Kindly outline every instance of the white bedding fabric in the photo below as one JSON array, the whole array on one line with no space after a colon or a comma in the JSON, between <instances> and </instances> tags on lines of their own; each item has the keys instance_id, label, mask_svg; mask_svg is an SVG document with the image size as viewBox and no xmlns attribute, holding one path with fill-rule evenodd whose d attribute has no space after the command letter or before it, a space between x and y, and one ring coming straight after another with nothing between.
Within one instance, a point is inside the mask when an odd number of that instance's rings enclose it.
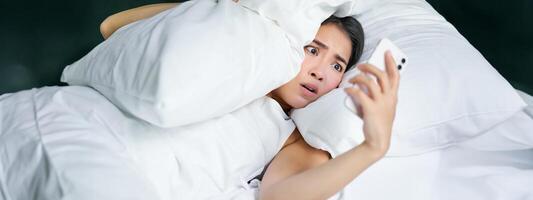
<instances>
[{"instance_id":1,"label":"white bedding fabric","mask_svg":"<svg viewBox=\"0 0 533 200\"><path fill-rule=\"evenodd\" d=\"M315 36L322 22L332 14L338 17L343 17L351 15L356 15L373 8L380 0L293 0L289 1L283 0L239 0L238 4L256 12L260 15L275 22L286 34L291 44L303 59L304 54L303 47L311 43Z\"/></svg>"},{"instance_id":2,"label":"white bedding fabric","mask_svg":"<svg viewBox=\"0 0 533 200\"><path fill-rule=\"evenodd\" d=\"M73 86L69 87L51 87L18 92L0 96L0 200L29 199L154 199L257 199L259 182L246 183L253 177L261 172L265 163L273 157L295 127L272 98L262 98L231 114L210 121L172 129L158 128L125 115L98 93L90 88ZM471 145L458 146L413 156L399 157L385 157L367 170L337 195L338 199L408 199L412 200L443 199L533 199L533 191L529 189L533 182L533 144L521 143L516 150L499 151L494 149L490 151L473 149ZM501 128L491 136L511 136L527 137L531 135L531 129L515 129L506 132ZM511 119L507 123L514 124L527 121ZM487 133L488 141L496 142ZM532 103L525 110L533 108ZM196 135L190 132L203 132ZM523 98L532 98L528 94Z\"/></svg>"},{"instance_id":3,"label":"white bedding fabric","mask_svg":"<svg viewBox=\"0 0 533 200\"><path fill-rule=\"evenodd\" d=\"M258 188L246 183L261 172L264 166L279 150L284 142L295 127L275 101L267 97L261 98L232 113L211 120L182 127L169 129L159 128L124 114L99 93L87 87L70 86L72 87L51 87L29 90L0 96L0 199L10 200L45 199L233 199L254 199Z\"/></svg>"},{"instance_id":4,"label":"white bedding fabric","mask_svg":"<svg viewBox=\"0 0 533 200\"><path fill-rule=\"evenodd\" d=\"M378 5L367 11L355 16L361 23L365 32L365 46L360 62L365 62L370 57L372 50L382 38L388 38L393 42L407 55L410 64L402 71L398 95L398 100L389 155L401 156L414 155L439 149L478 136L494 126L504 121L523 108L525 104L516 93L514 89L460 33L424 0L380 0ZM294 110L291 115L303 137L311 146L330 152L333 157L361 143L363 138L361 119L347 110L344 104L347 96L342 88L353 85L347 82L356 70L346 72L339 88L332 91L306 107Z\"/></svg>"},{"instance_id":5,"label":"white bedding fabric","mask_svg":"<svg viewBox=\"0 0 533 200\"><path fill-rule=\"evenodd\" d=\"M514 200L533 199L533 191L531 187L533 183L533 116L527 113L533 110L533 97L521 91L517 91L529 106L509 119L476 138L439 150L412 156L396 157L386 157L374 164L340 192L340 199L384 200L395 199L424 200L444 200L457 199L480 200Z\"/></svg>"},{"instance_id":6,"label":"white bedding fabric","mask_svg":"<svg viewBox=\"0 0 533 200\"><path fill-rule=\"evenodd\" d=\"M9 200L46 199L152 199L158 198L154 188L136 165L129 153L121 133L109 132L101 116L103 110L108 113L113 112L113 107L109 110L97 109L110 107L108 102L93 90L76 87L70 87L58 92L58 88L50 88L22 91L17 93L0 96L0 162L1 199Z\"/></svg>"},{"instance_id":7,"label":"white bedding fabric","mask_svg":"<svg viewBox=\"0 0 533 200\"><path fill-rule=\"evenodd\" d=\"M295 127L274 100L266 97L260 98L233 112L213 119L175 128L160 128L124 113L98 92L87 87L72 86L68 87L51 87L29 90L0 96L0 200L31 199L164 199L256 199L258 182L246 183L261 172L265 164L276 154ZM387 157L375 164L337 195L341 199L496 199L532 199L533 193L529 188L533 183L533 155L530 124L533 108L531 104L526 110L476 138L447 148L412 156L398 157Z\"/></svg>"},{"instance_id":8,"label":"white bedding fabric","mask_svg":"<svg viewBox=\"0 0 533 200\"><path fill-rule=\"evenodd\" d=\"M98 93L90 88L73 86L69 87L50 87L19 92L0 96L0 200L29 199L165 199L257 199L258 181L247 184L248 180L261 172L265 163L273 157L294 128L293 124L271 98L262 98L231 114L207 122L174 129L158 128L125 115ZM413 156L399 157L385 157L367 170L337 195L338 199L408 199L412 200L443 199L533 199L533 191L529 189L533 182L533 144L525 148L522 142L515 150L477 150L467 146L457 146ZM501 128L491 136L531 136L531 129L506 131ZM507 123L516 124L524 120L514 121L512 117ZM533 108L532 103L525 110ZM197 131L203 134L190 134ZM523 98L532 98L526 94Z\"/></svg>"},{"instance_id":9,"label":"white bedding fabric","mask_svg":"<svg viewBox=\"0 0 533 200\"><path fill-rule=\"evenodd\" d=\"M64 69L61 81L73 85L89 86L97 90L123 111L161 127L175 127L203 121L232 112L271 91L292 79L298 73L302 59L303 45L296 50L290 46L285 32L271 21L229 0L212 1L208 0L195 0L186 2L156 15L124 26L82 58Z\"/></svg>"},{"instance_id":10,"label":"white bedding fabric","mask_svg":"<svg viewBox=\"0 0 533 200\"><path fill-rule=\"evenodd\" d=\"M512 200L533 199L533 192L531 188L533 181L533 149L525 150L488 152L456 147L452 147L415 156L403 157L390 157L380 160L362 174L345 188L342 193L342 199L388 200L393 199L426 200L448 200L452 199L485 200Z\"/></svg>"}]
</instances>

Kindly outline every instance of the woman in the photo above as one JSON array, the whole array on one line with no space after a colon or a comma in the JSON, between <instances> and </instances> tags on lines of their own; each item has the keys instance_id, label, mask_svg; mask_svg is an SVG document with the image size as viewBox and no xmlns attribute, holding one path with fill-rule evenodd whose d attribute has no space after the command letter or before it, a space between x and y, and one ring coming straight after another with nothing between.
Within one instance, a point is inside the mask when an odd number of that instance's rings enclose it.
<instances>
[{"instance_id":1,"label":"woman","mask_svg":"<svg viewBox=\"0 0 533 200\"><path fill-rule=\"evenodd\" d=\"M377 83L362 74L351 79L350 82L369 89L367 94L356 88L350 88L344 89L353 100L359 102L364 124L363 129L366 141L332 160L327 152L313 148L307 144L296 128L266 169L260 187L260 199L326 199L339 191L368 167L384 156L389 147L392 124L395 114L399 81L399 74L390 52L385 54L386 64L386 73L369 64L363 64L358 66L361 71L376 77ZM286 113L295 108L302 108L333 89L337 88L345 71L359 59L362 50L363 40L362 28L356 20L350 17L342 18L331 17L323 22L315 38L312 43L304 47L306 54L299 73L294 79L266 95L277 101ZM105 39L120 27L140 19L146 18L178 5L175 3L167 3L144 6L118 13L107 18L101 25L101 32Z\"/></svg>"}]
</instances>

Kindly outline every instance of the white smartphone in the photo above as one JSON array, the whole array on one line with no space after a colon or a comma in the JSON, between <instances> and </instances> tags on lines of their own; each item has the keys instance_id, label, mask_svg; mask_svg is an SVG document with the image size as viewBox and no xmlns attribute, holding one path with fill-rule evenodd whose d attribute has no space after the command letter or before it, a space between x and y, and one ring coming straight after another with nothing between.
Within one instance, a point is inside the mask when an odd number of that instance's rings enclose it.
<instances>
[{"instance_id":1,"label":"white smartphone","mask_svg":"<svg viewBox=\"0 0 533 200\"><path fill-rule=\"evenodd\" d=\"M379 69L385 71L386 67L385 60L385 51L390 50L400 73L404 71L408 63L408 59L406 55L395 45L387 38L383 38L378 44L370 57L366 62L375 66ZM356 114L357 114L356 106L349 95L345 100L345 104L348 109ZM354 76L360 73L360 71L357 71ZM371 76L375 81L377 81L375 77ZM365 87L363 90L368 94ZM358 87L356 84L351 87ZM356 67L354 70L358 70Z\"/></svg>"}]
</instances>

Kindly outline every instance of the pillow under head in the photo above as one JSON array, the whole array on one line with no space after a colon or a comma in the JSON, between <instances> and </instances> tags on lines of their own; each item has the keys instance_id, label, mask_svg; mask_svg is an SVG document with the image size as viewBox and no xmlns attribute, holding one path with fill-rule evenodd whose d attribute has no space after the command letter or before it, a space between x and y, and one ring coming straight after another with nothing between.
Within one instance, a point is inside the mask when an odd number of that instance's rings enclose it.
<instances>
[{"instance_id":1,"label":"pillow under head","mask_svg":"<svg viewBox=\"0 0 533 200\"><path fill-rule=\"evenodd\" d=\"M392 40L409 58L409 65L401 75L396 117L393 126L393 135L388 156L401 156L417 154L451 145L473 137L504 121L526 105L510 85L463 36L425 1L413 0L389 0L381 2L373 8L355 17L362 23L365 33L365 48L360 62L366 61L379 40L386 37ZM353 76L353 72L347 72L339 88L304 108L294 110L291 115L302 135L310 145L330 152L334 157L363 142L362 120L346 109L344 102L346 95L342 88L350 85L347 81Z\"/></svg>"}]
</instances>

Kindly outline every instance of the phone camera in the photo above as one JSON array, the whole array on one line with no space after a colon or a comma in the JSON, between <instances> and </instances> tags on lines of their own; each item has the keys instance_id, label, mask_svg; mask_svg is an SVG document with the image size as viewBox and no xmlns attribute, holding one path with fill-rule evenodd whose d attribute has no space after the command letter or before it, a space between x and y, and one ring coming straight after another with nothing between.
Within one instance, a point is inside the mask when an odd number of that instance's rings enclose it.
<instances>
[{"instance_id":1,"label":"phone camera","mask_svg":"<svg viewBox=\"0 0 533 200\"><path fill-rule=\"evenodd\" d=\"M401 64L405 64L406 60L405 58L402 58L401 62L403 63Z\"/></svg>"},{"instance_id":2,"label":"phone camera","mask_svg":"<svg viewBox=\"0 0 533 200\"><path fill-rule=\"evenodd\" d=\"M398 67L398 70L400 70L402 69L402 65L398 65L397 69Z\"/></svg>"}]
</instances>

